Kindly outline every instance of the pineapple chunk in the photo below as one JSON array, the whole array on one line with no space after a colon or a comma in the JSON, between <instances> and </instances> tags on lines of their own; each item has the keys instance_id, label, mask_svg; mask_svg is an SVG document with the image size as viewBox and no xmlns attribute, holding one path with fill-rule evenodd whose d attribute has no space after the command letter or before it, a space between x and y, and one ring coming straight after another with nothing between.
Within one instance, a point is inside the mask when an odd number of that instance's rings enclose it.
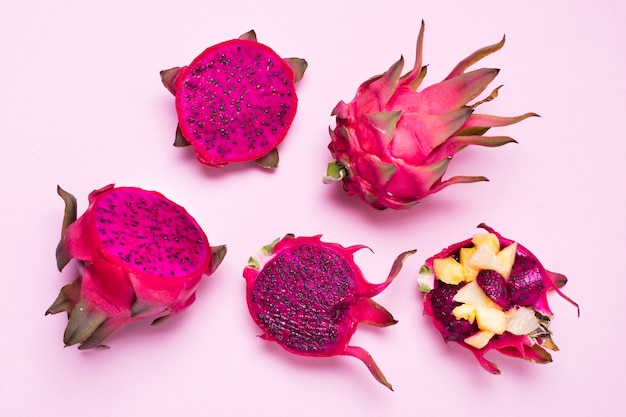
<instances>
[{"instance_id":1,"label":"pineapple chunk","mask_svg":"<svg viewBox=\"0 0 626 417\"><path fill-rule=\"evenodd\" d=\"M541 326L535 314L534 309L526 307L520 307L518 308L507 311L507 325L506 330L515 335L525 335L534 331Z\"/></svg>"},{"instance_id":2,"label":"pineapple chunk","mask_svg":"<svg viewBox=\"0 0 626 417\"><path fill-rule=\"evenodd\" d=\"M481 245L486 245L490 248L493 253L497 253L500 249L500 244L498 239L496 235L492 233L486 233L482 234L478 234L474 235L472 239L472 243L477 247Z\"/></svg>"},{"instance_id":3,"label":"pineapple chunk","mask_svg":"<svg viewBox=\"0 0 626 417\"><path fill-rule=\"evenodd\" d=\"M507 317L504 311L494 308L480 306L476 306L476 321L479 329L492 332L496 334L502 334L506 331L507 325Z\"/></svg>"},{"instance_id":4,"label":"pineapple chunk","mask_svg":"<svg viewBox=\"0 0 626 417\"><path fill-rule=\"evenodd\" d=\"M481 244L476 247L475 252L468 261L468 266L481 270L498 270L502 269L501 261L497 257L497 252L492 251L492 247L488 244Z\"/></svg>"},{"instance_id":5,"label":"pineapple chunk","mask_svg":"<svg viewBox=\"0 0 626 417\"><path fill-rule=\"evenodd\" d=\"M475 279L475 272L471 268L465 267L453 258L449 257L447 258L433 260L433 268L436 278L445 283L453 285L457 285L462 282L466 281L466 279Z\"/></svg>"},{"instance_id":6,"label":"pineapple chunk","mask_svg":"<svg viewBox=\"0 0 626 417\"><path fill-rule=\"evenodd\" d=\"M470 304L476 306L480 306L498 309L500 309L500 306L490 299L475 281L469 283L464 286L457 292L453 298L454 301L465 304Z\"/></svg>"},{"instance_id":7,"label":"pineapple chunk","mask_svg":"<svg viewBox=\"0 0 626 417\"><path fill-rule=\"evenodd\" d=\"M469 260L473 255L476 251L476 247L469 248L461 248L459 252L459 259L461 264L465 269L466 272L465 281L468 282L474 281L477 277L477 276L480 271L478 268L473 267L468 264Z\"/></svg>"},{"instance_id":8,"label":"pineapple chunk","mask_svg":"<svg viewBox=\"0 0 626 417\"><path fill-rule=\"evenodd\" d=\"M482 330L475 333L475 334L464 339L465 343L477 349L481 349L486 346L494 335L494 333L488 331Z\"/></svg>"},{"instance_id":9,"label":"pineapple chunk","mask_svg":"<svg viewBox=\"0 0 626 417\"><path fill-rule=\"evenodd\" d=\"M469 260L476 251L476 247L466 247L460 249L459 254L460 263L465 266L468 266L468 262Z\"/></svg>"},{"instance_id":10,"label":"pineapple chunk","mask_svg":"<svg viewBox=\"0 0 626 417\"><path fill-rule=\"evenodd\" d=\"M453 312L456 318L465 318L469 320L470 315L473 314L479 329L489 331L495 334L503 334L506 329L507 323L507 317L506 313L502 311L501 307L490 299L475 281L473 281L464 286L457 292L453 298L454 301L462 303L462 305L455 308ZM472 308L475 311L471 312Z\"/></svg>"},{"instance_id":11,"label":"pineapple chunk","mask_svg":"<svg viewBox=\"0 0 626 417\"><path fill-rule=\"evenodd\" d=\"M517 243L515 242L510 245L499 251L496 256L500 263L500 268L496 270L499 273L506 279L508 279L510 275L515 259L517 250Z\"/></svg>"},{"instance_id":12,"label":"pineapple chunk","mask_svg":"<svg viewBox=\"0 0 626 417\"><path fill-rule=\"evenodd\" d=\"M474 323L476 315L476 307L471 304L462 304L462 305L455 307L452 312L456 319L465 319L471 323Z\"/></svg>"}]
</instances>

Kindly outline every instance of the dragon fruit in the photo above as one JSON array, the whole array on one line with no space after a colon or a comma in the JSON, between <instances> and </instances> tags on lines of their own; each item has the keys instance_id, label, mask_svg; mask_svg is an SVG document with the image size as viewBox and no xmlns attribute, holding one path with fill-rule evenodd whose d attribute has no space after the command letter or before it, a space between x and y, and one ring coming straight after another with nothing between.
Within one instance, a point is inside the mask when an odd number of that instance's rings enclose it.
<instances>
[{"instance_id":1,"label":"dragon fruit","mask_svg":"<svg viewBox=\"0 0 626 417\"><path fill-rule=\"evenodd\" d=\"M407 251L397 257L386 280L379 284L372 284L366 281L359 267L355 264L353 254L366 246L358 245L345 248L338 244L322 242L320 236L298 237L290 234L262 248L260 252L252 256L243 274L246 282L248 308L253 319L263 332L260 338L275 342L289 352L304 356L325 357L336 355L351 355L361 360L379 382L393 389L368 352L360 347L348 345L359 322L382 327L392 325L397 322L387 310L371 299L385 289L398 274L406 257L416 251Z\"/></svg>"},{"instance_id":2,"label":"dragon fruit","mask_svg":"<svg viewBox=\"0 0 626 417\"><path fill-rule=\"evenodd\" d=\"M174 146L192 145L199 162L212 167L222 167L230 162L255 161L265 168L276 168L278 164L278 153L276 148L284 139L296 114L298 102L294 85L301 80L307 67L307 61L299 58L282 58L266 45L257 42L255 31L250 31L238 38L209 47L187 66L160 71L162 82L175 97L178 122Z\"/></svg>"},{"instance_id":3,"label":"dragon fruit","mask_svg":"<svg viewBox=\"0 0 626 417\"><path fill-rule=\"evenodd\" d=\"M358 88L355 98L349 103L340 100L330 115L336 116L336 127L330 130L331 141L328 147L334 158L329 164L324 183L342 182L347 195L356 195L373 207L379 209L401 209L411 207L425 197L453 184L486 181L484 176L455 176L446 180L441 180L450 161L457 152L469 145L495 147L516 141L508 136L483 136L490 128L514 124L537 114L529 113L514 117L502 117L473 113L477 106L496 97L500 86L482 100L467 104L478 96L498 74L498 69L484 68L466 72L467 68L503 47L504 41L478 50L460 62L445 79L418 92L417 90L426 74L426 66L422 66L422 50L424 27L423 21L417 42L416 60L412 69L401 77L404 61L403 56L385 72L366 81Z\"/></svg>"},{"instance_id":4,"label":"dragon fruit","mask_svg":"<svg viewBox=\"0 0 626 417\"><path fill-rule=\"evenodd\" d=\"M546 349L557 351L550 329L550 324L553 314L548 304L547 293L553 290L579 309L577 304L559 290L568 282L564 275L548 271L530 251L518 243L503 237L487 225L478 225L488 232L450 246L438 254L426 260L420 271L419 279L420 289L424 294L424 310L446 342L455 342L471 351L485 370L494 374L501 373L496 364L485 359L485 354L493 349L506 355L538 363L547 363L552 361L551 355Z\"/></svg>"},{"instance_id":5,"label":"dragon fruit","mask_svg":"<svg viewBox=\"0 0 626 417\"><path fill-rule=\"evenodd\" d=\"M102 342L116 331L130 323L145 317L154 318L154 325L183 311L194 302L196 289L203 275L213 273L226 254L226 246L211 247L202 229L185 209L156 192L136 188L108 185L89 194L89 207L78 220L76 198L59 187L58 192L66 204L61 239L57 247L57 265L60 272L73 259L77 260L81 274L77 279L62 288L59 295L45 314L55 314L66 310L69 320L64 335L65 346L79 344L79 350L105 346Z\"/></svg>"}]
</instances>

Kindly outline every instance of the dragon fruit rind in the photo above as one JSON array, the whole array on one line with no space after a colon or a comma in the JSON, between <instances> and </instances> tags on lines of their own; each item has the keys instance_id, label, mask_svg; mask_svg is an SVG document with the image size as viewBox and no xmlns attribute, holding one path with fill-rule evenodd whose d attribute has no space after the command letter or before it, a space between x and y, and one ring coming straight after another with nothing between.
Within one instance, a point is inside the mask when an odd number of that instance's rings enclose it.
<instances>
[{"instance_id":1,"label":"dragon fruit rind","mask_svg":"<svg viewBox=\"0 0 626 417\"><path fill-rule=\"evenodd\" d=\"M76 197L59 187L58 192L66 204L61 239L57 247L57 265L60 272L74 258L78 263L80 275L76 280L62 288L59 295L46 314L55 314L66 310L69 319L64 335L65 346L79 344L79 350L103 346L105 339L124 326L142 318L154 318L153 325L183 311L195 301L195 293L203 275L212 273L218 267L226 253L225 246L211 247L202 229L186 210L158 193L137 188L109 185L90 193L88 210L77 219Z\"/></svg>"},{"instance_id":2,"label":"dragon fruit rind","mask_svg":"<svg viewBox=\"0 0 626 417\"><path fill-rule=\"evenodd\" d=\"M399 273L405 258L415 251L407 251L396 257L387 280L377 285L366 281L361 271L354 262L353 253L365 247L360 245L345 248L339 244L322 242L320 236L298 237L290 234L262 248L260 252L252 256L243 274L246 282L248 308L253 319L263 332L262 338L276 343L289 352L304 356L325 357L336 355L349 355L361 359L378 381L391 389L391 386L368 352L360 347L348 345L358 323L382 326L394 325L396 321L388 311L371 299L385 289Z\"/></svg>"},{"instance_id":3,"label":"dragon fruit rind","mask_svg":"<svg viewBox=\"0 0 626 417\"><path fill-rule=\"evenodd\" d=\"M406 74L401 75L404 63L402 57L383 74L371 78L360 85L354 98L349 104L341 100L330 114L336 117L336 127L330 130L331 141L328 147L334 159L329 163L324 183L341 181L348 195L356 195L373 207L379 209L401 209L410 207L425 197L453 184L486 181L484 176L455 176L446 180L442 180L450 161L457 152L469 145L495 147L516 141L508 136L483 136L490 128L511 125L537 114L529 113L513 117L502 117L474 113L477 106L496 97L500 87L481 100L468 104L482 93L500 70L492 68L483 68L466 72L467 68L486 56L500 49L504 44L504 38L499 43L479 49L460 62L445 79L420 91L416 91L425 77L427 67L422 65L422 50L424 27L423 21L417 42L415 65Z\"/></svg>"},{"instance_id":4,"label":"dragon fruit rind","mask_svg":"<svg viewBox=\"0 0 626 417\"><path fill-rule=\"evenodd\" d=\"M446 342L455 342L471 351L485 370L494 374L500 374L498 366L484 357L487 352L494 350L506 355L538 363L548 363L553 360L547 350L559 350L551 337L550 324L553 314L548 304L547 293L553 290L579 309L577 304L561 292L560 288L566 284L567 279L564 275L548 271L530 251L518 243L503 237L488 226L480 224L488 233L476 234L471 238L453 245L427 260L421 269L418 281L424 296L424 313L431 317L434 325Z\"/></svg>"},{"instance_id":5,"label":"dragon fruit rind","mask_svg":"<svg viewBox=\"0 0 626 417\"><path fill-rule=\"evenodd\" d=\"M270 48L258 42L254 31L250 31L238 38L209 47L187 66L160 71L162 82L175 97L178 125L174 146L191 145L199 162L210 167L222 167L231 162L256 161L265 168L277 168L278 154L276 148L284 139L296 114L298 102L294 85L301 80L307 67L306 61L299 58L282 58Z\"/></svg>"}]
</instances>

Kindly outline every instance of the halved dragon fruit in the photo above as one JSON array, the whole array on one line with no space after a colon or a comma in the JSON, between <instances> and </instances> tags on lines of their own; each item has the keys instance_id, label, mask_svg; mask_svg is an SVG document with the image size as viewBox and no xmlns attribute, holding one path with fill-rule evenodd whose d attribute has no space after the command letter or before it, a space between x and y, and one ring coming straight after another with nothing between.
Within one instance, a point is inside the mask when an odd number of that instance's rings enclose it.
<instances>
[{"instance_id":1,"label":"halved dragon fruit","mask_svg":"<svg viewBox=\"0 0 626 417\"><path fill-rule=\"evenodd\" d=\"M276 240L251 257L243 274L246 281L248 309L253 319L263 332L260 338L275 342L289 352L304 356L325 357L337 355L351 355L363 361L375 378L389 389L393 389L368 352L360 347L348 345L359 322L382 327L392 325L397 322L386 309L371 299L385 289L398 274L405 259L416 251L407 251L397 257L386 280L378 285L366 281L359 267L355 264L353 254L366 246L358 245L345 248L339 244L322 242L320 236L299 237L289 234L282 239Z\"/></svg>"},{"instance_id":2,"label":"halved dragon fruit","mask_svg":"<svg viewBox=\"0 0 626 417\"><path fill-rule=\"evenodd\" d=\"M59 187L58 192L66 204L61 237L56 253L58 270L62 270L74 257L80 266L80 275L76 280L62 288L59 295L46 314L55 314L67 310L69 321L64 334L65 346L78 344L80 350L104 346L103 341L113 333L130 323L144 317L153 317L156 324L183 311L195 301L195 293L202 277L215 271L226 254L226 246L211 247L202 229L184 208L169 200L159 193L136 188L108 185L89 194L89 207L78 220L76 198Z\"/></svg>"},{"instance_id":3,"label":"halved dragon fruit","mask_svg":"<svg viewBox=\"0 0 626 417\"><path fill-rule=\"evenodd\" d=\"M484 357L489 350L496 350L506 355L538 363L552 362L551 354L544 349L559 350L551 337L550 324L553 314L548 305L547 293L553 290L578 308L578 304L563 294L560 289L568 281L564 275L548 271L530 251L518 243L503 237L485 224L478 225L488 232L450 246L438 254L428 259L422 267L418 279L420 289L424 294L424 313L431 317L435 326L446 342L456 342L473 353L484 369L493 374L500 374L498 366Z\"/></svg>"},{"instance_id":4,"label":"halved dragon fruit","mask_svg":"<svg viewBox=\"0 0 626 417\"><path fill-rule=\"evenodd\" d=\"M255 31L250 31L240 37L209 47L187 66L161 71L162 82L175 97L178 119L175 146L192 145L199 162L212 167L222 167L229 163L255 160L264 168L277 168L278 154L276 148L284 139L296 114L298 102L294 85L301 80L307 67L307 61L299 58L282 58L270 48L257 42Z\"/></svg>"}]
</instances>

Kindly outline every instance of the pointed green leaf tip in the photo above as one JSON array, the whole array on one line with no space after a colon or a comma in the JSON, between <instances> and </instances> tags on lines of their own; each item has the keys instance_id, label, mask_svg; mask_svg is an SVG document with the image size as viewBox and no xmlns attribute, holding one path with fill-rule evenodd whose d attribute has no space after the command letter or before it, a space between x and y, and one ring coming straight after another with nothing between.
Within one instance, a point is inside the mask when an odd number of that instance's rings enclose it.
<instances>
[{"instance_id":1,"label":"pointed green leaf tip","mask_svg":"<svg viewBox=\"0 0 626 417\"><path fill-rule=\"evenodd\" d=\"M397 124L402 114L402 110L396 110L398 111L372 113L365 115L374 128L381 132L383 140L384 138L383 146L388 146L395 135Z\"/></svg>"},{"instance_id":2,"label":"pointed green leaf tip","mask_svg":"<svg viewBox=\"0 0 626 417\"><path fill-rule=\"evenodd\" d=\"M175 134L175 139L173 145L176 147L184 147L189 146L191 145L189 141L184 137L180 128L180 125L177 125L176 131Z\"/></svg>"},{"instance_id":3,"label":"pointed green leaf tip","mask_svg":"<svg viewBox=\"0 0 626 417\"><path fill-rule=\"evenodd\" d=\"M504 46L506 37L503 35L501 41L495 44L487 46L477 50L461 61L457 65L446 78L446 80L457 76L461 74L468 68L472 65L476 63L487 56L499 50Z\"/></svg>"},{"instance_id":4,"label":"pointed green leaf tip","mask_svg":"<svg viewBox=\"0 0 626 417\"><path fill-rule=\"evenodd\" d=\"M255 160L256 163L262 167L268 169L277 169L279 162L279 156L278 151L275 147L267 154Z\"/></svg>"},{"instance_id":5,"label":"pointed green leaf tip","mask_svg":"<svg viewBox=\"0 0 626 417\"><path fill-rule=\"evenodd\" d=\"M69 225L71 225L77 218L77 202L75 197L70 193L64 190L59 186L57 186L57 193L62 198L65 203L65 207L60 240L57 245L56 250L57 269L60 271L68 264L72 257L68 252L65 243L65 231Z\"/></svg>"},{"instance_id":6,"label":"pointed green leaf tip","mask_svg":"<svg viewBox=\"0 0 626 417\"><path fill-rule=\"evenodd\" d=\"M130 317L136 317L148 314L149 313L155 312L159 310L163 310L162 306L157 305L139 300L137 300L130 306L130 313L131 311Z\"/></svg>"},{"instance_id":7,"label":"pointed green leaf tip","mask_svg":"<svg viewBox=\"0 0 626 417\"><path fill-rule=\"evenodd\" d=\"M335 116L341 119L347 119L349 115L349 110L348 106L344 101L340 101L331 112L331 116Z\"/></svg>"},{"instance_id":8,"label":"pointed green leaf tip","mask_svg":"<svg viewBox=\"0 0 626 417\"><path fill-rule=\"evenodd\" d=\"M518 143L513 138L506 136L489 136L474 135L470 136L458 136L451 139L450 142L458 151L462 149L467 146L474 145L489 147L497 147L502 146L509 143Z\"/></svg>"},{"instance_id":9,"label":"pointed green leaf tip","mask_svg":"<svg viewBox=\"0 0 626 417\"><path fill-rule=\"evenodd\" d=\"M402 267L405 260L410 256L416 253L418 251L414 249L412 250L406 251L397 256L393 263L389 274L386 282L391 282L399 273Z\"/></svg>"},{"instance_id":10,"label":"pointed green leaf tip","mask_svg":"<svg viewBox=\"0 0 626 417\"><path fill-rule=\"evenodd\" d=\"M385 386L393 392L393 387L388 381L380 369L374 361L371 355L364 349L360 347L354 346L347 346L346 350L346 354L354 357L362 361L367 367L376 380Z\"/></svg>"},{"instance_id":11,"label":"pointed green leaf tip","mask_svg":"<svg viewBox=\"0 0 626 417\"><path fill-rule=\"evenodd\" d=\"M308 67L307 61L301 58L286 58L282 60L285 64L291 68L294 74L294 83L297 83L302 80L305 72Z\"/></svg>"},{"instance_id":12,"label":"pointed green leaf tip","mask_svg":"<svg viewBox=\"0 0 626 417\"><path fill-rule=\"evenodd\" d=\"M217 246L211 247L211 261L208 273L211 274L217 269L222 262L225 257L227 250L226 245L221 245Z\"/></svg>"},{"instance_id":13,"label":"pointed green leaf tip","mask_svg":"<svg viewBox=\"0 0 626 417\"><path fill-rule=\"evenodd\" d=\"M249 265L256 269L260 269L264 259L272 255L273 254L273 250L276 244L282 239L278 238L270 243L262 247L259 251L255 253L250 257L248 261L248 265ZM293 236L288 234L286 237Z\"/></svg>"},{"instance_id":14,"label":"pointed green leaf tip","mask_svg":"<svg viewBox=\"0 0 626 417\"><path fill-rule=\"evenodd\" d=\"M258 42L256 34L254 30L251 30L243 34L239 37L239 39L244 40L248 40L256 42Z\"/></svg>"},{"instance_id":15,"label":"pointed green leaf tip","mask_svg":"<svg viewBox=\"0 0 626 417\"><path fill-rule=\"evenodd\" d=\"M408 72L400 78L403 84L408 84L409 87L415 91L418 88L425 76L427 71L427 67L422 65L422 55L424 35L425 28L425 24L424 20L422 20L420 29L416 45L415 61L413 69Z\"/></svg>"},{"instance_id":16,"label":"pointed green leaf tip","mask_svg":"<svg viewBox=\"0 0 626 417\"><path fill-rule=\"evenodd\" d=\"M81 285L82 279L78 278L70 284L65 285L60 291L59 294L51 306L46 311L44 315L55 314L66 311L70 314L80 298Z\"/></svg>"},{"instance_id":17,"label":"pointed green leaf tip","mask_svg":"<svg viewBox=\"0 0 626 417\"><path fill-rule=\"evenodd\" d=\"M66 228L76 220L77 216L77 201L75 197L70 193L64 190L59 186L57 186L57 191L58 195L62 198L65 203L65 208L63 221L62 226L62 233L64 233Z\"/></svg>"},{"instance_id":18,"label":"pointed green leaf tip","mask_svg":"<svg viewBox=\"0 0 626 417\"><path fill-rule=\"evenodd\" d=\"M455 176L443 181L436 186L431 188L432 193L437 192L451 185L458 184L463 184L479 182L486 182L490 180L484 176Z\"/></svg>"},{"instance_id":19,"label":"pointed green leaf tip","mask_svg":"<svg viewBox=\"0 0 626 417\"><path fill-rule=\"evenodd\" d=\"M397 89L404 64L404 59L402 55L399 60L394 63L386 72L379 76L372 78L369 88L373 95L377 97L379 106L383 110Z\"/></svg>"},{"instance_id":20,"label":"pointed green leaf tip","mask_svg":"<svg viewBox=\"0 0 626 417\"><path fill-rule=\"evenodd\" d=\"M381 184L386 184L390 181L392 177L396 172L398 167L392 163L387 163L383 161L376 157L373 157L370 162L372 163L372 167L377 170L377 177Z\"/></svg>"},{"instance_id":21,"label":"pointed green leaf tip","mask_svg":"<svg viewBox=\"0 0 626 417\"><path fill-rule=\"evenodd\" d=\"M176 90L175 83L177 77L181 70L181 67L175 67L170 69L160 71L160 75L163 85L174 95L176 94Z\"/></svg>"},{"instance_id":22,"label":"pointed green leaf tip","mask_svg":"<svg viewBox=\"0 0 626 417\"><path fill-rule=\"evenodd\" d=\"M70 315L69 321L64 334L64 340L65 346L69 346L86 341L107 319L106 314L95 309L90 308L85 301L80 301L73 310Z\"/></svg>"},{"instance_id":23,"label":"pointed green leaf tip","mask_svg":"<svg viewBox=\"0 0 626 417\"><path fill-rule=\"evenodd\" d=\"M501 85L497 87L488 95L488 96L483 99L476 102L469 106L471 108L475 108L479 106L480 105L493 100L498 97L499 91L503 86Z\"/></svg>"}]
</instances>

